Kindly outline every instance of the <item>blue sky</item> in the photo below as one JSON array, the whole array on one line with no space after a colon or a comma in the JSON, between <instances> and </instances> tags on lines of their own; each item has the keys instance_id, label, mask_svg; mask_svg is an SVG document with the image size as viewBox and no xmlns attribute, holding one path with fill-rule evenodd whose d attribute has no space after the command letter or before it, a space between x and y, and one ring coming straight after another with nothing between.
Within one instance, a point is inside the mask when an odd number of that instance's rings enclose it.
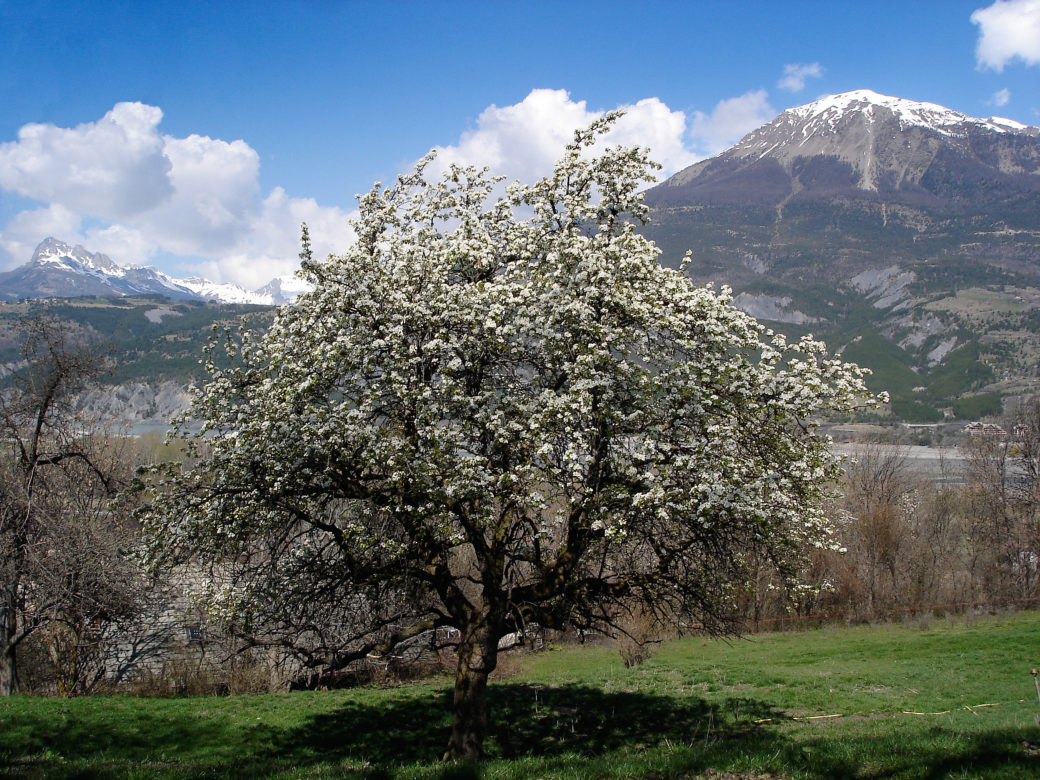
<instances>
[{"instance_id":1,"label":"blue sky","mask_svg":"<svg viewBox=\"0 0 1040 780\"><path fill-rule=\"evenodd\" d=\"M618 140L648 144L669 173L721 149L786 108L829 94L860 88L944 105L974 116L997 115L1040 126L1040 0L802 2L349 2L296 0L240 2L9 2L0 3L0 270L22 264L42 237L53 235L111 255L118 262L155 264L177 276L194 272L255 287L295 266L299 221L308 220L318 251L331 251L351 240L347 220L357 193L406 169L432 147L442 148L442 159L486 163L512 177L542 173L576 125L609 108L630 107Z\"/></svg>"}]
</instances>

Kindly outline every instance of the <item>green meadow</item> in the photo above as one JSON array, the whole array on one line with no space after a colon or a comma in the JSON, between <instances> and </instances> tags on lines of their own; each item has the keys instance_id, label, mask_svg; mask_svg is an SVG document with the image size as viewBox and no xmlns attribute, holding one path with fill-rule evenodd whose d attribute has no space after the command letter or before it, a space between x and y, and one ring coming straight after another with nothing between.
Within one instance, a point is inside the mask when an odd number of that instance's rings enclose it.
<instances>
[{"instance_id":1,"label":"green meadow","mask_svg":"<svg viewBox=\"0 0 1040 780\"><path fill-rule=\"evenodd\" d=\"M1040 706L1030 669L1040 665L1040 612L976 618L928 618L896 625L824 628L805 632L766 634L728 641L691 638L665 643L642 665L626 669L616 651L606 646L568 646L504 659L490 692L491 719L486 760L478 765L444 765L437 760L449 728L450 678L444 677L387 687L256 696L153 699L123 696L70 699L15 697L0 703L0 774L7 777L317 777L478 779L509 778L1040 778Z\"/></svg>"}]
</instances>

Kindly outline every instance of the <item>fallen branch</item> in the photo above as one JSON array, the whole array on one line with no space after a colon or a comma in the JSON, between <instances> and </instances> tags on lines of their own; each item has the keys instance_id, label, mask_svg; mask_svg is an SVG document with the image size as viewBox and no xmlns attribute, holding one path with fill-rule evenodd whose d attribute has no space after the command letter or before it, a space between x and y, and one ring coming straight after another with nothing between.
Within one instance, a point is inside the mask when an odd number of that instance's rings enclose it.
<instances>
[{"instance_id":1,"label":"fallen branch","mask_svg":"<svg viewBox=\"0 0 1040 780\"><path fill-rule=\"evenodd\" d=\"M931 716L949 714L953 711L947 709L946 711L934 712L903 711L903 714L906 714L920 716ZM964 705L963 708L974 713L974 709L1000 706L1000 703L983 703L985 704L969 705Z\"/></svg>"},{"instance_id":2,"label":"fallen branch","mask_svg":"<svg viewBox=\"0 0 1040 780\"><path fill-rule=\"evenodd\" d=\"M952 711L946 710L948 711L934 712L923 712L907 711L903 711L903 715L904 714L919 716L930 716L948 714Z\"/></svg>"}]
</instances>

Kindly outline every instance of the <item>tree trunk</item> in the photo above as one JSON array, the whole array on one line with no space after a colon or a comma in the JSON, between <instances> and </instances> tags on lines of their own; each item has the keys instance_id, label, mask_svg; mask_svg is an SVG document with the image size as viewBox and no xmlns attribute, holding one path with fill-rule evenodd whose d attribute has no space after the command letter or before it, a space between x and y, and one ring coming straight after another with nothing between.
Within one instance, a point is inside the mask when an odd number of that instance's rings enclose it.
<instances>
[{"instance_id":1,"label":"tree trunk","mask_svg":"<svg viewBox=\"0 0 1040 780\"><path fill-rule=\"evenodd\" d=\"M6 697L19 692L17 669L15 647L11 646L3 649L0 653L0 697Z\"/></svg>"},{"instance_id":2,"label":"tree trunk","mask_svg":"<svg viewBox=\"0 0 1040 780\"><path fill-rule=\"evenodd\" d=\"M475 627L464 633L458 651L458 662L454 689L452 733L443 760L478 760L481 756L488 720L487 701L486 697L488 676L497 666L498 636L485 619Z\"/></svg>"},{"instance_id":3,"label":"tree trunk","mask_svg":"<svg viewBox=\"0 0 1040 780\"><path fill-rule=\"evenodd\" d=\"M16 654L16 615L14 607L15 600L10 591L3 593L3 597L0 601L0 697L5 697L18 692L19 687L17 671Z\"/></svg>"}]
</instances>

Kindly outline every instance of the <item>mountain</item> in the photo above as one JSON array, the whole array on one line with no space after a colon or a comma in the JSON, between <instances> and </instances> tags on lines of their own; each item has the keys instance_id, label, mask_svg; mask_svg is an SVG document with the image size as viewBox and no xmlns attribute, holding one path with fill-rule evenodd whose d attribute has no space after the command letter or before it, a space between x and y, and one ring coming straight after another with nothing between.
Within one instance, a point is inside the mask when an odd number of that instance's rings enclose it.
<instances>
[{"instance_id":1,"label":"mountain","mask_svg":"<svg viewBox=\"0 0 1040 780\"><path fill-rule=\"evenodd\" d=\"M279 304L292 301L301 294L310 291L312 285L294 275L283 275L273 279L266 285L256 290L257 294L270 297L275 304Z\"/></svg>"},{"instance_id":2,"label":"mountain","mask_svg":"<svg viewBox=\"0 0 1040 780\"><path fill-rule=\"evenodd\" d=\"M78 344L92 344L106 360L108 369L102 379L104 386L90 389L79 400L80 405L114 425L120 423L165 425L173 415L185 409L190 399L188 386L205 378L202 358L215 332L227 328L235 331L246 317L253 327L265 329L273 319L275 308L268 305L221 303L196 300L164 300L152 295L115 297L110 293L100 298L82 297L78 298L0 302L0 393L11 374L23 368L20 351L21 330L24 317L42 313L62 322Z\"/></svg>"},{"instance_id":3,"label":"mountain","mask_svg":"<svg viewBox=\"0 0 1040 780\"><path fill-rule=\"evenodd\" d=\"M1040 360L1040 129L1001 118L978 119L941 106L856 90L788 110L715 157L696 163L645 193L652 217L646 232L662 247L664 263L677 265L687 249L693 251L688 271L697 280L730 284L739 306L794 333L811 331L875 371L874 387L891 391L898 414L931 418L982 403L999 406L999 396L1037 391L1036 368Z\"/></svg>"},{"instance_id":4,"label":"mountain","mask_svg":"<svg viewBox=\"0 0 1040 780\"><path fill-rule=\"evenodd\" d=\"M683 170L646 194L667 247L683 238L710 249L698 253L704 271L718 255L717 267L729 270L734 253L751 274L771 267L776 274L798 277L797 268L807 264L816 274L819 249L827 253L829 278L870 267L882 252L898 261L931 260L957 254L986 254L985 262L1016 270L1040 273L1037 232L1040 228L1040 130L1003 119L977 119L937 105L884 96L862 89L787 110L722 153ZM741 229L736 241L719 236L736 225Z\"/></svg>"},{"instance_id":5,"label":"mountain","mask_svg":"<svg viewBox=\"0 0 1040 780\"><path fill-rule=\"evenodd\" d=\"M279 277L260 290L250 291L233 284L219 284L199 277L173 278L155 268L146 266L121 266L104 254L90 252L78 245L72 246L53 238L48 238L39 244L29 262L9 272L0 274L0 301L14 301L22 299L159 295L175 300L210 301L225 303L271 305L289 301L306 289L306 284L292 277Z\"/></svg>"},{"instance_id":6,"label":"mountain","mask_svg":"<svg viewBox=\"0 0 1040 780\"><path fill-rule=\"evenodd\" d=\"M676 174L654 193L659 203L720 202L758 202L776 205L799 201L844 198L950 209L992 194L1005 203L1040 194L1040 130L1001 118L977 119L937 105L883 96L866 89L825 98L787 111L719 155Z\"/></svg>"}]
</instances>

